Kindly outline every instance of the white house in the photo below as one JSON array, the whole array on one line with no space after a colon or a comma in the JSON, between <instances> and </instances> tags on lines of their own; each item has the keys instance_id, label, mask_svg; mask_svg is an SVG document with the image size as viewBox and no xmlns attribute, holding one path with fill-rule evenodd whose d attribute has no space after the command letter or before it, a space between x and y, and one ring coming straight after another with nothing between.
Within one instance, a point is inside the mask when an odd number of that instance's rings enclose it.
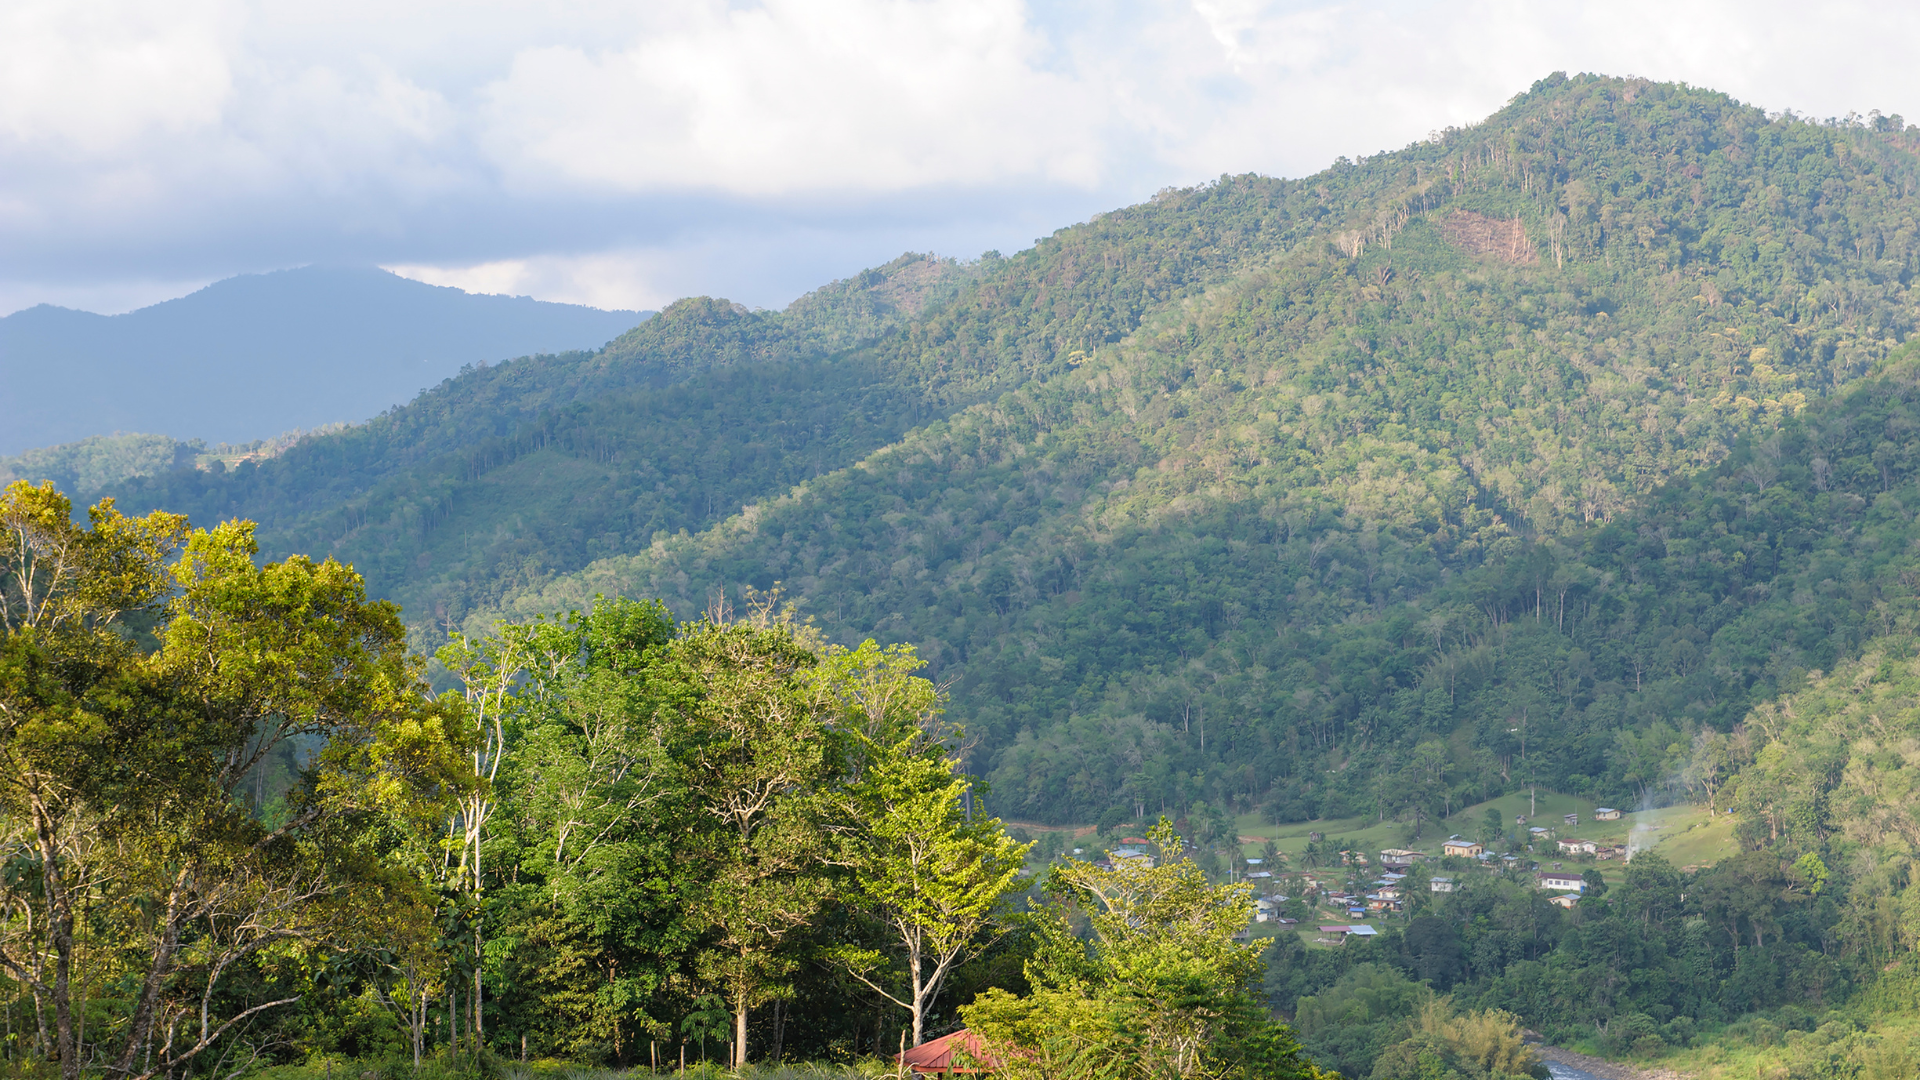
<instances>
[{"instance_id":1,"label":"white house","mask_svg":"<svg viewBox=\"0 0 1920 1080\"><path fill-rule=\"evenodd\" d=\"M1453 879L1449 877L1434 877L1429 880L1430 891L1437 893L1452 893L1455 887Z\"/></svg>"},{"instance_id":2,"label":"white house","mask_svg":"<svg viewBox=\"0 0 1920 1080\"><path fill-rule=\"evenodd\" d=\"M1547 899L1549 903L1565 909L1573 909L1580 899L1580 895L1575 893L1563 893Z\"/></svg>"},{"instance_id":3,"label":"white house","mask_svg":"<svg viewBox=\"0 0 1920 1080\"><path fill-rule=\"evenodd\" d=\"M1537 874L1537 888L1568 892L1584 892L1585 883L1580 874L1563 871L1548 871Z\"/></svg>"},{"instance_id":4,"label":"white house","mask_svg":"<svg viewBox=\"0 0 1920 1080\"><path fill-rule=\"evenodd\" d=\"M1621 811L1617 809L1604 807L1595 808L1594 815L1595 820L1607 821L1618 820L1621 818Z\"/></svg>"},{"instance_id":5,"label":"white house","mask_svg":"<svg viewBox=\"0 0 1920 1080\"><path fill-rule=\"evenodd\" d=\"M1596 854L1597 846L1593 840L1568 839L1562 839L1557 842L1560 852L1568 854Z\"/></svg>"},{"instance_id":6,"label":"white house","mask_svg":"<svg viewBox=\"0 0 1920 1080\"><path fill-rule=\"evenodd\" d=\"M1390 867L1409 867L1416 861L1424 857L1423 853L1406 849L1386 849L1379 852L1382 865Z\"/></svg>"}]
</instances>

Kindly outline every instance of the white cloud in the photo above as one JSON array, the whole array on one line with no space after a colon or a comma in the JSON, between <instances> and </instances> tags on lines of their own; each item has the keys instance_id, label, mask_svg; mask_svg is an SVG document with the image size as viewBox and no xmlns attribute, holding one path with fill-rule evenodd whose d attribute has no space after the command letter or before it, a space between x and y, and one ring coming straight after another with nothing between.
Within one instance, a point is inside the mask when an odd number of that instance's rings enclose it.
<instances>
[{"instance_id":1,"label":"white cloud","mask_svg":"<svg viewBox=\"0 0 1920 1080\"><path fill-rule=\"evenodd\" d=\"M1644 0L1550 4L1508 0L725 0L559 0L541 5L489 0L13 0L0 8L0 275L10 296L137 293L145 281L194 280L321 259L374 261L559 298L653 307L683 282L765 303L856 267L829 260L883 258L904 248L971 252L1020 245L1052 225L1221 172L1311 173L1332 159L1398 147L1438 127L1475 121L1552 69L1644 75L1716 87L1757 104L1822 116L1877 108L1920 116L1920 86L1908 75L1920 10L1893 5Z\"/></svg>"},{"instance_id":2,"label":"white cloud","mask_svg":"<svg viewBox=\"0 0 1920 1080\"><path fill-rule=\"evenodd\" d=\"M469 265L391 264L383 267L400 276L431 284L458 288L471 293L514 296L535 296L548 301L579 304L610 310L656 310L682 294L662 286L663 266L659 254L645 251L610 251L581 255L552 255L494 260Z\"/></svg>"},{"instance_id":3,"label":"white cloud","mask_svg":"<svg viewBox=\"0 0 1920 1080\"><path fill-rule=\"evenodd\" d=\"M1036 68L1043 45L1014 0L768 0L755 7L693 3L640 40L606 52L555 46L520 53L505 78L486 87L480 117L489 154L518 187L541 188L573 182L625 192L694 187L756 197L820 191L859 192L1003 182L1020 177L1092 187L1102 179L1100 106L1084 83Z\"/></svg>"},{"instance_id":4,"label":"white cloud","mask_svg":"<svg viewBox=\"0 0 1920 1080\"><path fill-rule=\"evenodd\" d=\"M121 156L131 149L151 146L155 136L176 136L216 124L231 86L229 47L217 6L203 2L164 6L129 0L96 0L69 3L28 0L0 7L0 134L68 161Z\"/></svg>"}]
</instances>

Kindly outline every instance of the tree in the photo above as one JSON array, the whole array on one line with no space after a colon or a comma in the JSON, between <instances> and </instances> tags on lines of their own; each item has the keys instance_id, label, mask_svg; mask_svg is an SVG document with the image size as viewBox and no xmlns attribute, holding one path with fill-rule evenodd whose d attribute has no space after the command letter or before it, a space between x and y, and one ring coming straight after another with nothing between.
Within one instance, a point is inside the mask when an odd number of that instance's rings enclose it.
<instances>
[{"instance_id":1,"label":"tree","mask_svg":"<svg viewBox=\"0 0 1920 1080\"><path fill-rule=\"evenodd\" d=\"M686 856L697 861L706 883L691 900L712 937L698 965L704 978L719 986L734 1015L734 1065L745 1065L749 1011L783 992L783 982L797 964L783 947L809 924L834 887L824 869L832 852L825 827L830 819L829 792L844 765L845 741L832 730L833 702L820 681L809 676L817 658L787 625L703 622L686 629L662 660L658 708L667 713L668 739L688 787L690 804L705 820L698 840L690 843Z\"/></svg>"},{"instance_id":2,"label":"tree","mask_svg":"<svg viewBox=\"0 0 1920 1080\"><path fill-rule=\"evenodd\" d=\"M149 612L169 591L164 564L186 538L185 520L157 512L144 519L126 519L107 502L92 508L86 530L73 524L71 503L49 483L36 488L21 481L0 492L0 528L5 529L0 557L0 773L0 805L9 857L23 861L30 873L8 875L2 884L7 935L0 942L0 963L34 994L37 1012L51 1004L55 1018L53 1045L47 1047L43 1020L41 1052L57 1057L64 1080L74 1080L79 1068L71 995L76 949L76 912L99 885L101 792L109 721L103 715L133 683L138 654L116 631L127 615Z\"/></svg>"},{"instance_id":3,"label":"tree","mask_svg":"<svg viewBox=\"0 0 1920 1080\"><path fill-rule=\"evenodd\" d=\"M602 598L587 612L500 631L521 636L529 660L512 709L517 730L498 795L512 828L494 872L521 884L500 902L500 918L534 926L539 946L526 950L523 983L540 988L526 1007L525 1021L549 1032L545 1051L574 1051L598 1043L622 1051L629 1022L660 1035L669 1028L660 992L680 970L700 920L686 900L699 896L698 861L677 857L676 844L697 824L678 765L670 755L657 702L656 667L673 642L675 623L659 604ZM599 973L591 989L582 988L581 968Z\"/></svg>"},{"instance_id":4,"label":"tree","mask_svg":"<svg viewBox=\"0 0 1920 1080\"><path fill-rule=\"evenodd\" d=\"M867 747L872 759L853 793L859 825L851 846L856 890L861 903L884 925L905 968L907 988L903 995L893 992L874 973L881 958L878 950L850 947L840 953L854 976L911 1015L913 1046L924 1041L926 1013L955 963L982 944L981 938L993 926L1003 898L1021 886L1020 873L1029 845L1008 838L998 819L968 815L962 804L971 786L937 745L928 748L917 730L889 744ZM932 687L927 685L921 700L931 705Z\"/></svg>"},{"instance_id":5,"label":"tree","mask_svg":"<svg viewBox=\"0 0 1920 1080\"><path fill-rule=\"evenodd\" d=\"M1430 999L1413 1020L1411 1037L1384 1050L1373 1069L1374 1080L1422 1080L1437 1076L1472 1076L1498 1080L1526 1077L1546 1077L1546 1067L1523 1038L1519 1019L1511 1013L1495 1010L1456 1014L1448 997Z\"/></svg>"},{"instance_id":6,"label":"tree","mask_svg":"<svg viewBox=\"0 0 1920 1080\"><path fill-rule=\"evenodd\" d=\"M1244 885L1211 886L1193 862L1175 859L1150 868L1135 860L1107 872L1077 860L1055 868L1048 884L1056 905L1037 922L1040 949L1026 969L1032 992L1021 998L999 989L986 991L961 1013L1002 1064L997 1073L1010 1078L1124 1076L1148 1078L1203 1077L1317 1077L1325 1075L1303 1059L1290 1030L1272 1021L1250 992L1266 941L1242 943L1233 939L1249 922L1249 892ZM1150 837L1164 856L1180 851L1172 825L1163 818ZM1084 942L1073 933L1068 907L1084 908L1093 934Z\"/></svg>"},{"instance_id":7,"label":"tree","mask_svg":"<svg viewBox=\"0 0 1920 1080\"><path fill-rule=\"evenodd\" d=\"M0 499L7 544L0 580L6 614L0 656L0 829L22 871L0 880L0 962L54 1008L57 1032L53 1051L65 1080L77 1078L83 1059L102 1059L131 1080L176 1072L254 1016L297 1000L287 996L228 1005L227 984L267 949L280 946L336 948L358 941L364 905L408 902L408 885L385 877L356 841L357 821L370 813L403 822L429 817L437 794L465 781L441 713L425 696L394 607L366 600L362 581L346 567L297 558L256 567L252 524L234 521L197 533L171 514L130 521L105 502L89 511L90 529L72 525L70 503L51 488L14 484ZM73 1022L72 983L107 976L76 967L80 957L116 963L131 1010L89 1054ZM306 748L303 780L272 806L248 798L256 769L291 747ZM91 914L83 927L74 918L83 903Z\"/></svg>"}]
</instances>

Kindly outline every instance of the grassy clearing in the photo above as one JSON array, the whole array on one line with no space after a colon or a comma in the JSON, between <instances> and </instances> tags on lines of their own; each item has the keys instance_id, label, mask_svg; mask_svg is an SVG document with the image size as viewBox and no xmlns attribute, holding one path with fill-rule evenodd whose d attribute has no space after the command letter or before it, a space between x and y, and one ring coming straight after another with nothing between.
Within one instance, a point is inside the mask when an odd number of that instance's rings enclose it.
<instances>
[{"instance_id":1,"label":"grassy clearing","mask_svg":"<svg viewBox=\"0 0 1920 1080\"><path fill-rule=\"evenodd\" d=\"M1497 811L1506 830L1539 826L1552 830L1552 839L1589 839L1606 846L1624 845L1637 827L1642 830L1641 844L1650 839L1654 849L1677 866L1707 866L1737 852L1731 815L1711 815L1704 807L1680 806L1624 813L1618 821L1598 821L1592 816L1599 805L1591 800L1541 789L1531 798L1524 792L1506 795L1461 809L1449 818L1426 824L1417 836L1410 837L1407 822L1381 822L1365 817L1276 825L1265 824L1256 814L1243 814L1236 820L1244 853L1256 856L1262 843L1269 838L1289 857L1302 853L1312 832L1351 843L1356 849L1370 852L1400 846L1432 851L1450 834L1477 835L1489 808ZM1623 869L1618 861L1601 860L1596 864L1611 882ZM1549 843L1537 850L1535 858L1553 862L1555 854ZM1578 814L1578 825L1566 826L1563 815ZM1518 816L1528 817L1525 827L1515 824Z\"/></svg>"},{"instance_id":2,"label":"grassy clearing","mask_svg":"<svg viewBox=\"0 0 1920 1080\"><path fill-rule=\"evenodd\" d=\"M1234 823L1244 855L1258 857L1264 842L1271 839L1295 867L1313 832L1349 845L1354 849L1371 853L1388 848L1405 847L1437 854L1440 842L1452 834L1478 835L1488 809L1497 810L1507 831L1538 825L1552 830L1550 839L1538 845L1533 857L1542 862L1573 862L1558 858L1552 839L1589 839L1606 846L1624 845L1637 828L1642 832L1635 845L1648 845L1677 867L1704 867L1737 853L1732 815L1712 815L1703 807L1687 805L1624 813L1619 820L1599 821L1593 815L1599 804L1587 799L1540 788L1531 798L1527 792L1512 793L1463 808L1450 817L1425 824L1418 834L1410 837L1406 821L1380 821L1368 816L1274 825L1264 822L1257 813L1239 814ZM1043 832L1060 832L1062 843L1096 845L1091 826L1048 826L1012 822L1038 839ZM1588 865L1598 867L1609 884L1617 884L1625 868L1619 860L1599 860ZM1578 824L1566 826L1563 815L1578 814ZM1515 822L1520 815L1529 818L1524 827Z\"/></svg>"},{"instance_id":3,"label":"grassy clearing","mask_svg":"<svg viewBox=\"0 0 1920 1080\"><path fill-rule=\"evenodd\" d=\"M1843 1017L1820 1024L1813 1030L1786 1030L1766 1018L1751 1017L1730 1025L1693 1047L1671 1050L1643 1062L1674 1070L1695 1080L1789 1080L1796 1077L1848 1076L1860 1080L1907 1080L1920 1074L1920 1016L1880 1016L1862 1022Z\"/></svg>"}]
</instances>

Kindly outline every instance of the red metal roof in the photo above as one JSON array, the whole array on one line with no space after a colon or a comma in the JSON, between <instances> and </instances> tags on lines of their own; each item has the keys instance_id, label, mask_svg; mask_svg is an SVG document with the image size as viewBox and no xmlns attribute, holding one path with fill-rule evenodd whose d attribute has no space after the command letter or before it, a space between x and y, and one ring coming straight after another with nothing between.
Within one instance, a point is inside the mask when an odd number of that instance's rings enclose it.
<instances>
[{"instance_id":1,"label":"red metal roof","mask_svg":"<svg viewBox=\"0 0 1920 1080\"><path fill-rule=\"evenodd\" d=\"M999 1065L998 1059L986 1051L980 1038L967 1030L963 1029L918 1045L897 1056L899 1061L917 1074L967 1074L987 1072ZM964 1051L968 1065L956 1060L955 1049Z\"/></svg>"}]
</instances>

